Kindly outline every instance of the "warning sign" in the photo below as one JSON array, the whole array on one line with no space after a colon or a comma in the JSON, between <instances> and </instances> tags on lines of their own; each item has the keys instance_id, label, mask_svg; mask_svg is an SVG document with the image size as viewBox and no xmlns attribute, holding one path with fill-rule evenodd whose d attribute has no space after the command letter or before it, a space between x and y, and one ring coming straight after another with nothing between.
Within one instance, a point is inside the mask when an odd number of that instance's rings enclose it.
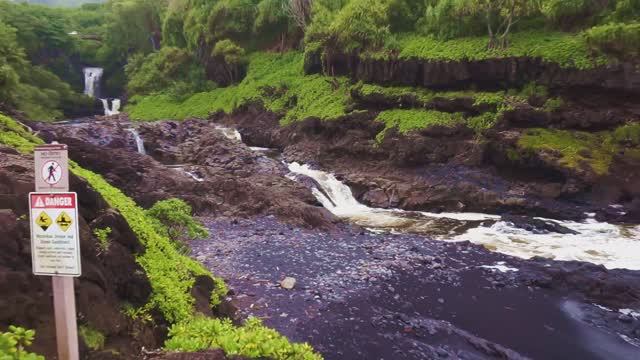
<instances>
[{"instance_id":1,"label":"warning sign","mask_svg":"<svg viewBox=\"0 0 640 360\"><path fill-rule=\"evenodd\" d=\"M77 204L77 193L66 193L30 193L29 197L30 205L33 273L37 275L68 276L80 276L81 272Z\"/></svg>"},{"instance_id":2,"label":"warning sign","mask_svg":"<svg viewBox=\"0 0 640 360\"><path fill-rule=\"evenodd\" d=\"M51 226L52 222L51 218L50 218L46 212L42 211L38 217L37 218L35 222L43 231L47 231L47 229Z\"/></svg>"},{"instance_id":3,"label":"warning sign","mask_svg":"<svg viewBox=\"0 0 640 360\"><path fill-rule=\"evenodd\" d=\"M36 192L67 192L69 187L68 170L68 153L67 146L62 144L48 144L35 147L35 166Z\"/></svg>"},{"instance_id":4,"label":"warning sign","mask_svg":"<svg viewBox=\"0 0 640 360\"><path fill-rule=\"evenodd\" d=\"M56 223L60 228L61 230L65 232L68 230L72 223L71 217L64 211L62 211L58 217L56 219Z\"/></svg>"}]
</instances>

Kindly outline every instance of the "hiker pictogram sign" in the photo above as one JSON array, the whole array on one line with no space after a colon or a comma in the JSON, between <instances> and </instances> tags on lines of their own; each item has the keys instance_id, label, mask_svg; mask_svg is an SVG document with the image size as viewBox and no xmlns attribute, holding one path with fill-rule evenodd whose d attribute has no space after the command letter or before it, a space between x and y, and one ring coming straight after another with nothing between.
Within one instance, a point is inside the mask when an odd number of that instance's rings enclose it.
<instances>
[{"instance_id":1,"label":"hiker pictogram sign","mask_svg":"<svg viewBox=\"0 0 640 360\"><path fill-rule=\"evenodd\" d=\"M33 271L37 275L68 276L81 276L80 254L77 203L77 193L66 192L64 193L29 193Z\"/></svg>"},{"instance_id":2,"label":"hiker pictogram sign","mask_svg":"<svg viewBox=\"0 0 640 360\"><path fill-rule=\"evenodd\" d=\"M34 153L35 159L35 168L36 192L67 192L69 187L68 170L68 153L67 146L62 144L49 144L37 146Z\"/></svg>"},{"instance_id":3,"label":"hiker pictogram sign","mask_svg":"<svg viewBox=\"0 0 640 360\"><path fill-rule=\"evenodd\" d=\"M61 180L62 176L62 168L60 164L56 161L50 160L51 161L46 161L42 167L42 175L43 179L47 184L51 185L55 185Z\"/></svg>"}]
</instances>

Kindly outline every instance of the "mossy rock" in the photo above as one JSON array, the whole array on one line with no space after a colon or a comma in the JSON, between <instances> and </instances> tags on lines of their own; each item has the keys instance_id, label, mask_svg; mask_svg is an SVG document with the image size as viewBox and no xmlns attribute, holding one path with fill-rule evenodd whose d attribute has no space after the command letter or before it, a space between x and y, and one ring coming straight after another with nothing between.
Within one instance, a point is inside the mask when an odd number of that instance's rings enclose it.
<instances>
[{"instance_id":1,"label":"mossy rock","mask_svg":"<svg viewBox=\"0 0 640 360\"><path fill-rule=\"evenodd\" d=\"M518 148L534 152L539 155L550 155L559 166L578 171L590 171L597 175L604 175L608 174L616 147L610 140L610 134L606 133L590 133L584 132L536 128L525 131L518 141Z\"/></svg>"}]
</instances>

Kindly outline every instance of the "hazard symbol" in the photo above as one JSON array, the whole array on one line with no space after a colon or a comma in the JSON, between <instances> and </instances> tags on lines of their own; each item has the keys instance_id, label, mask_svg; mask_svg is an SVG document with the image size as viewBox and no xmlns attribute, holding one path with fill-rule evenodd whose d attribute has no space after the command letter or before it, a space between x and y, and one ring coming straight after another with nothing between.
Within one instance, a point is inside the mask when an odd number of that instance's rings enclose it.
<instances>
[{"instance_id":1,"label":"hazard symbol","mask_svg":"<svg viewBox=\"0 0 640 360\"><path fill-rule=\"evenodd\" d=\"M71 225L72 223L71 217L64 211L62 211L56 219L56 224L60 227L62 231L66 232Z\"/></svg>"},{"instance_id":2,"label":"hazard symbol","mask_svg":"<svg viewBox=\"0 0 640 360\"><path fill-rule=\"evenodd\" d=\"M51 226L52 222L52 220L46 212L42 211L38 216L35 221L37 225L45 231Z\"/></svg>"}]
</instances>

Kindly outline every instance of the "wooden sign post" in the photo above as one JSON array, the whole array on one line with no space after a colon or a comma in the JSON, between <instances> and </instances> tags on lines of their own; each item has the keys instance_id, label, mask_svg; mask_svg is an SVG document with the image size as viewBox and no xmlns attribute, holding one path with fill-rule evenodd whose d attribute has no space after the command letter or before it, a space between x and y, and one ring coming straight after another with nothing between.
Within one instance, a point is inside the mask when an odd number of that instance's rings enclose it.
<instances>
[{"instance_id":1,"label":"wooden sign post","mask_svg":"<svg viewBox=\"0 0 640 360\"><path fill-rule=\"evenodd\" d=\"M79 235L78 226L78 201L76 193L69 193L68 162L67 145L53 144L35 147L35 176L36 192L29 195L33 271L35 275L52 276L52 284L58 354L58 360L79 360L78 338L74 286L74 277L81 276Z\"/></svg>"}]
</instances>

